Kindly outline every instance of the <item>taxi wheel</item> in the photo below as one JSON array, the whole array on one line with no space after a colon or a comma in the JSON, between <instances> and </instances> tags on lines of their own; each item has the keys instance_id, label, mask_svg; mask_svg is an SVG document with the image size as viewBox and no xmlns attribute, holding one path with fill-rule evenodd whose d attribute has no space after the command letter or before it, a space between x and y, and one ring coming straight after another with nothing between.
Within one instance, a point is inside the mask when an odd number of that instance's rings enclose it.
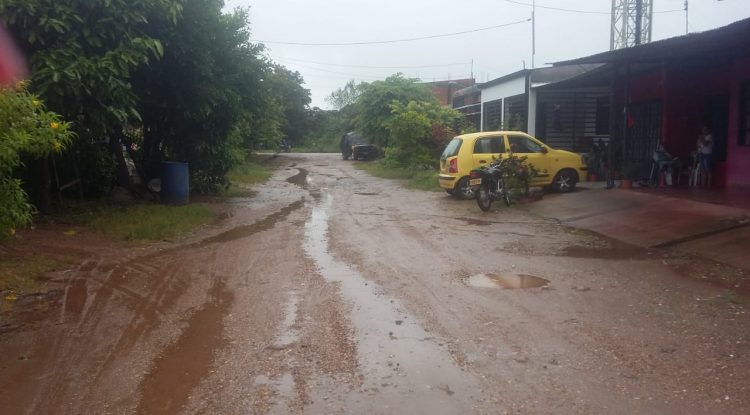
<instances>
[{"instance_id":1,"label":"taxi wheel","mask_svg":"<svg viewBox=\"0 0 750 415\"><path fill-rule=\"evenodd\" d=\"M460 198L465 200L474 199L476 195L475 194L475 189L468 184L469 180L469 177L464 177L457 182L454 191L454 195Z\"/></svg>"},{"instance_id":2,"label":"taxi wheel","mask_svg":"<svg viewBox=\"0 0 750 415\"><path fill-rule=\"evenodd\" d=\"M563 170L558 173L555 177L552 184L553 189L557 192L564 193L573 191L575 189L577 182L575 174L569 170Z\"/></svg>"}]
</instances>

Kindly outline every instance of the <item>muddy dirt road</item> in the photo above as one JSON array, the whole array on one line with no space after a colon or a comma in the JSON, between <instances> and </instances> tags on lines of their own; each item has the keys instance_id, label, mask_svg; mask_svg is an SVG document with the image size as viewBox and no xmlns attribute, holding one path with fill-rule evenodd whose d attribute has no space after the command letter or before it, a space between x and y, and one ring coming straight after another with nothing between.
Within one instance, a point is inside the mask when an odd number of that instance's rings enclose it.
<instances>
[{"instance_id":1,"label":"muddy dirt road","mask_svg":"<svg viewBox=\"0 0 750 415\"><path fill-rule=\"evenodd\" d=\"M335 155L281 155L280 168L253 198L232 200L231 216L186 241L139 250L90 250L87 261L59 278L65 292L42 320L0 334L0 400L3 413L67 414L272 413L461 414L465 413L584 414L738 414L750 412L750 301L739 293L681 275L693 260L668 252L626 248L525 212L522 206L481 214L475 203L457 201L444 194L408 191L394 182L372 178Z\"/></svg>"}]
</instances>

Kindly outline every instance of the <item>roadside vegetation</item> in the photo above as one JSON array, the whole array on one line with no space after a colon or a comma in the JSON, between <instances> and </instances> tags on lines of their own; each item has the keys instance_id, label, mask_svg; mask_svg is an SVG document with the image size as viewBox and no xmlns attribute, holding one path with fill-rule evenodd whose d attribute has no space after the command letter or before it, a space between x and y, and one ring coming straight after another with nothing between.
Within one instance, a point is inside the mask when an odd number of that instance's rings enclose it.
<instances>
[{"instance_id":1,"label":"roadside vegetation","mask_svg":"<svg viewBox=\"0 0 750 415\"><path fill-rule=\"evenodd\" d=\"M215 216L210 208L202 204L193 204L182 206L170 206L154 204L136 204L138 205L121 206L107 205L94 208L84 220L84 224L92 230L115 239L131 241L148 241L169 240L210 222Z\"/></svg>"},{"instance_id":2,"label":"roadside vegetation","mask_svg":"<svg viewBox=\"0 0 750 415\"><path fill-rule=\"evenodd\" d=\"M44 286L43 282L38 278L47 273L53 271L68 268L72 263L76 262L74 258L63 256L53 256L42 254L34 254L29 256L19 257L10 257L0 256L0 293L3 293L4 300L13 301L20 295L38 292L42 290Z\"/></svg>"},{"instance_id":3,"label":"roadside vegetation","mask_svg":"<svg viewBox=\"0 0 750 415\"><path fill-rule=\"evenodd\" d=\"M309 108L310 92L304 88L302 76L267 58L263 44L251 43L248 9L239 8L225 14L223 0L147 0L136 2L124 0L61 1L53 0L8 0L0 3L0 23L14 40L30 71L15 74L28 79L21 85L4 85L0 90L0 205L0 237L12 236L16 229L29 224L34 211L44 215L60 208L54 195L58 174L61 184L81 177L83 193L88 200L106 199L116 185L136 196L146 193L142 188L159 175L160 161L189 162L191 192L217 195L226 190L233 176L253 176L243 165L245 152L258 148L275 148L283 138L297 146L309 132L317 111ZM66 190L74 196L78 186Z\"/></svg>"},{"instance_id":4,"label":"roadside vegetation","mask_svg":"<svg viewBox=\"0 0 750 415\"><path fill-rule=\"evenodd\" d=\"M253 195L251 188L253 185L266 182L272 176L272 169L258 156L250 156L245 159L242 163L236 166L227 174L228 186L221 194L221 196L228 197L248 197Z\"/></svg>"},{"instance_id":5,"label":"roadside vegetation","mask_svg":"<svg viewBox=\"0 0 750 415\"><path fill-rule=\"evenodd\" d=\"M354 165L378 177L404 180L408 187L424 190L439 190L437 176L440 154L449 140L457 134L469 131L469 127L461 113L453 109L440 105L428 86L416 79L412 79L396 74L382 81L357 84L351 81L331 94L326 100L336 109L319 118L326 121L320 124L319 131L325 134L319 141L309 141L316 144L313 148L340 153L339 138L348 131L358 130L383 151L383 159L369 163L359 163Z\"/></svg>"}]
</instances>

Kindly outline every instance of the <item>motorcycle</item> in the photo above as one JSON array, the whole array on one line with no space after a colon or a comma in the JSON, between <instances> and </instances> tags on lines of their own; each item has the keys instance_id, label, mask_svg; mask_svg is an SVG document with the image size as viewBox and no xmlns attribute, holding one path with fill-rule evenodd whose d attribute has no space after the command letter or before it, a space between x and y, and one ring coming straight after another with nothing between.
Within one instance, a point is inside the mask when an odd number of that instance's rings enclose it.
<instances>
[{"instance_id":1,"label":"motorcycle","mask_svg":"<svg viewBox=\"0 0 750 415\"><path fill-rule=\"evenodd\" d=\"M496 159L487 166L472 170L469 177L469 186L474 187L477 203L480 209L485 212L490 210L493 201L502 199L508 207L511 205L509 190L506 186L503 170L507 161L503 159Z\"/></svg>"},{"instance_id":2,"label":"motorcycle","mask_svg":"<svg viewBox=\"0 0 750 415\"><path fill-rule=\"evenodd\" d=\"M291 145L288 141L284 140L279 144L279 147L278 152L284 152L289 153L291 150Z\"/></svg>"}]
</instances>

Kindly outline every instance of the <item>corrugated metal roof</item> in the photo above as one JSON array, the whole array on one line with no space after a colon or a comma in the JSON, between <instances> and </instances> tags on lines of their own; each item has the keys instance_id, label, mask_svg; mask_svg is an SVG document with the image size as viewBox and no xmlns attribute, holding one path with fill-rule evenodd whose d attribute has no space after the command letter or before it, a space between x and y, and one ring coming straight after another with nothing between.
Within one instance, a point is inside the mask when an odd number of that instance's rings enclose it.
<instances>
[{"instance_id":1,"label":"corrugated metal roof","mask_svg":"<svg viewBox=\"0 0 750 415\"><path fill-rule=\"evenodd\" d=\"M750 19L746 19L715 29L666 39L627 48L613 50L589 56L555 63L555 66L592 63L654 62L694 58L718 58L732 56L750 56Z\"/></svg>"},{"instance_id":2,"label":"corrugated metal roof","mask_svg":"<svg viewBox=\"0 0 750 415\"><path fill-rule=\"evenodd\" d=\"M527 76L531 71L531 69L523 69L516 72L508 74L481 84L478 84L480 89L485 89L492 86L505 82L509 80Z\"/></svg>"}]
</instances>

